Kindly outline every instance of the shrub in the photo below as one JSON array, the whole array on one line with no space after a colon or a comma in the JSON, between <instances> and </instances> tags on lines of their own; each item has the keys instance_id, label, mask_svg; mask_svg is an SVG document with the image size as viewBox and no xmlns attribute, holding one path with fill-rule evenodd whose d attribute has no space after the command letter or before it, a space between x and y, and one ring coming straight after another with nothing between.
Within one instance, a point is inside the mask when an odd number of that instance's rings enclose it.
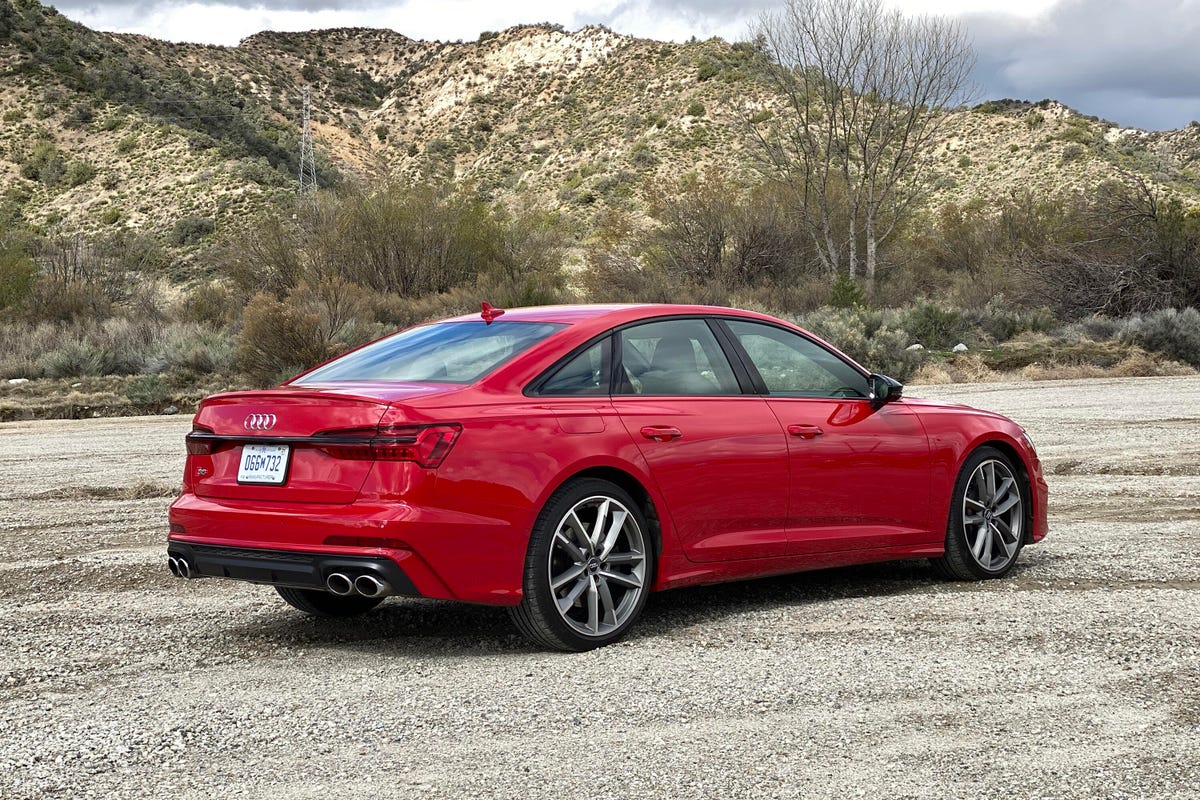
<instances>
[{"instance_id":1,"label":"shrub","mask_svg":"<svg viewBox=\"0 0 1200 800\"><path fill-rule=\"evenodd\" d=\"M698 81L703 82L710 80L720 72L719 67L711 61L705 61L698 66L697 71L697 77Z\"/></svg>"},{"instance_id":2,"label":"shrub","mask_svg":"<svg viewBox=\"0 0 1200 800\"><path fill-rule=\"evenodd\" d=\"M862 308L823 308L802 316L798 324L827 341L867 368L905 382L922 363L926 352L906 350L912 340L910 334L898 326L903 317L895 311L873 311Z\"/></svg>"},{"instance_id":3,"label":"shrub","mask_svg":"<svg viewBox=\"0 0 1200 800\"><path fill-rule=\"evenodd\" d=\"M855 280L844 274L840 274L834 282L830 296L829 305L836 308L854 308L861 307L866 305L865 297L861 286Z\"/></svg>"},{"instance_id":4,"label":"shrub","mask_svg":"<svg viewBox=\"0 0 1200 800\"><path fill-rule=\"evenodd\" d=\"M961 312L928 303L922 303L909 310L903 325L915 342L919 342L928 348L941 349L949 349L967 337L971 327Z\"/></svg>"},{"instance_id":5,"label":"shrub","mask_svg":"<svg viewBox=\"0 0 1200 800\"><path fill-rule=\"evenodd\" d=\"M1032 309L1023 309L1012 307L1002 295L991 300L984 309L966 312L963 316L966 322L979 328L996 342L1006 342L1025 332L1048 333L1056 329L1059 324L1052 312L1048 308Z\"/></svg>"},{"instance_id":6,"label":"shrub","mask_svg":"<svg viewBox=\"0 0 1200 800\"><path fill-rule=\"evenodd\" d=\"M31 294L37 272L35 263L24 251L13 245L0 248L0 309L17 306L23 303Z\"/></svg>"},{"instance_id":7,"label":"shrub","mask_svg":"<svg viewBox=\"0 0 1200 800\"><path fill-rule=\"evenodd\" d=\"M235 344L232 335L225 329L212 329L193 323L177 323L169 326L161 335L153 356L147 363L147 371L154 373L186 371L197 375L214 373L227 374L232 371L234 361L233 357Z\"/></svg>"},{"instance_id":8,"label":"shrub","mask_svg":"<svg viewBox=\"0 0 1200 800\"><path fill-rule=\"evenodd\" d=\"M686 111L687 115L693 117L703 117L706 113L706 109L703 103L699 101L694 101L688 105Z\"/></svg>"},{"instance_id":9,"label":"shrub","mask_svg":"<svg viewBox=\"0 0 1200 800\"><path fill-rule=\"evenodd\" d=\"M321 314L299 307L298 303L281 301L267 294L257 294L247 306L243 318L243 328L238 338L234 356L234 365L253 380L261 384L272 384L326 359L330 354L327 347L327 340L321 335Z\"/></svg>"},{"instance_id":10,"label":"shrub","mask_svg":"<svg viewBox=\"0 0 1200 800\"><path fill-rule=\"evenodd\" d=\"M157 375L139 375L132 379L126 387L125 396L133 403L139 405L151 405L160 404L168 398L169 393L161 378Z\"/></svg>"},{"instance_id":11,"label":"shrub","mask_svg":"<svg viewBox=\"0 0 1200 800\"><path fill-rule=\"evenodd\" d=\"M1200 368L1200 312L1192 306L1181 310L1165 309L1143 316L1138 314L1123 325L1118 335L1120 341L1136 344L1148 350L1158 352Z\"/></svg>"},{"instance_id":12,"label":"shrub","mask_svg":"<svg viewBox=\"0 0 1200 800\"><path fill-rule=\"evenodd\" d=\"M57 348L43 353L37 360L38 367L47 377L56 378L79 377L89 375L97 375L102 373L104 364L103 354L98 348L79 339L64 342Z\"/></svg>"},{"instance_id":13,"label":"shrub","mask_svg":"<svg viewBox=\"0 0 1200 800\"><path fill-rule=\"evenodd\" d=\"M214 232L216 223L211 218L194 215L179 219L173 226L170 239L175 246L186 246L195 244Z\"/></svg>"}]
</instances>

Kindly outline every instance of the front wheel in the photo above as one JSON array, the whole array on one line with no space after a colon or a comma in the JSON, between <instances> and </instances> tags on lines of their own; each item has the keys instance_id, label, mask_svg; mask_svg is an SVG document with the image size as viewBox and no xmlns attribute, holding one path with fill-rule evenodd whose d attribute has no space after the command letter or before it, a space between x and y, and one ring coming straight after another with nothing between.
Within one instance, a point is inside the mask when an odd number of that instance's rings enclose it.
<instances>
[{"instance_id":1,"label":"front wheel","mask_svg":"<svg viewBox=\"0 0 1200 800\"><path fill-rule=\"evenodd\" d=\"M569 481L553 494L536 521L531 536L523 578L523 598L520 605L509 609L512 619L524 635L538 645L566 651L583 651L606 645L621 637L633 624L644 607L652 580L654 557L644 515L632 498L620 487L602 479L588 478Z\"/></svg>"},{"instance_id":2,"label":"front wheel","mask_svg":"<svg viewBox=\"0 0 1200 800\"><path fill-rule=\"evenodd\" d=\"M1008 456L993 447L981 447L969 457L961 470L954 487L947 531L945 554L933 562L939 571L948 577L961 580L974 580L1001 577L1011 570L1023 545L1025 533L1027 490L1019 473Z\"/></svg>"}]
</instances>

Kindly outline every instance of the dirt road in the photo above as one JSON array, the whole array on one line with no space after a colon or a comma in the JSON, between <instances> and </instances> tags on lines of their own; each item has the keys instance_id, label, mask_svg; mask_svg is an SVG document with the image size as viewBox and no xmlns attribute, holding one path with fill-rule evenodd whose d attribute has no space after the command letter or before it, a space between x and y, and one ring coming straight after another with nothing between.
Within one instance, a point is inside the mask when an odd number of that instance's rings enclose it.
<instances>
[{"instance_id":1,"label":"dirt road","mask_svg":"<svg viewBox=\"0 0 1200 800\"><path fill-rule=\"evenodd\" d=\"M315 622L284 606L270 589L223 581L177 581L162 566L166 506L180 474L186 419L175 417L0 424L0 798L138 798L514 797L881 797L1196 798L1200 767L1200 377L915 388L912 392L1006 412L1028 427L1051 474L1051 536L1027 551L1011 578L979 584L943 583L918 561L671 592L655 596L629 640L594 653L566 655L537 652L516 636L501 610L424 601L390 601L360 622Z\"/></svg>"}]
</instances>

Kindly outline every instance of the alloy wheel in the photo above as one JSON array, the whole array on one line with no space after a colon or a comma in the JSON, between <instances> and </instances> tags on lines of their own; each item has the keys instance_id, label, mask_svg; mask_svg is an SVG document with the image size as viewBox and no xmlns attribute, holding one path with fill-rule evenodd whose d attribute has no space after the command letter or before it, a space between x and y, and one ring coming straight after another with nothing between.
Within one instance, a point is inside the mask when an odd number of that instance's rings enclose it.
<instances>
[{"instance_id":1,"label":"alloy wheel","mask_svg":"<svg viewBox=\"0 0 1200 800\"><path fill-rule=\"evenodd\" d=\"M990 572L1002 571L1015 559L1023 535L1024 509L1019 483L1009 466L1002 461L990 459L980 463L973 472L965 487L962 504L962 521L966 542L972 557L979 566Z\"/></svg>"},{"instance_id":2,"label":"alloy wheel","mask_svg":"<svg viewBox=\"0 0 1200 800\"><path fill-rule=\"evenodd\" d=\"M559 615L575 632L588 637L602 637L619 629L638 610L640 598L646 590L647 562L644 536L636 518L624 504L612 497L600 495L588 497L578 502L563 516L555 530L548 557L550 592Z\"/></svg>"}]
</instances>

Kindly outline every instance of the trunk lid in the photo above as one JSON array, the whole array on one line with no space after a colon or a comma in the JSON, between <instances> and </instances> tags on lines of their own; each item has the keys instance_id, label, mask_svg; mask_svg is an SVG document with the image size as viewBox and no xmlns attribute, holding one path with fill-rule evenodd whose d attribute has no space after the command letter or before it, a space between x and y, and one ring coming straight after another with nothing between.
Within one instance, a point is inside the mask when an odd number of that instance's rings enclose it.
<instances>
[{"instance_id":1,"label":"trunk lid","mask_svg":"<svg viewBox=\"0 0 1200 800\"><path fill-rule=\"evenodd\" d=\"M323 440L373 435L386 413L390 422L408 417L399 402L461 389L453 385L378 385L282 387L272 390L219 394L204 401L196 415L193 438L202 442L210 452L189 454L188 472L192 487L197 496L226 499L337 504L353 503L374 467L373 459L338 457L338 448L322 447ZM246 469L256 463L242 458L261 454L276 471L272 477Z\"/></svg>"}]
</instances>

